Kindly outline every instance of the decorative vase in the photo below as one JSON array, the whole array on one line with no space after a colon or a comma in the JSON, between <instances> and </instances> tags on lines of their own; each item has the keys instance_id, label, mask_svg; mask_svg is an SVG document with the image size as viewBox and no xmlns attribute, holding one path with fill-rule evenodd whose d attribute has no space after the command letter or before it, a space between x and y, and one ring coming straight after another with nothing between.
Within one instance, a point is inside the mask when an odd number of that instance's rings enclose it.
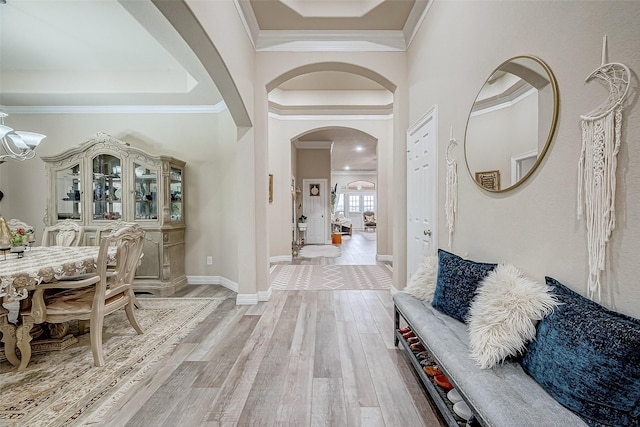
<instances>
[{"instance_id":1,"label":"decorative vase","mask_svg":"<svg viewBox=\"0 0 640 427\"><path fill-rule=\"evenodd\" d=\"M0 216L0 248L9 248L11 245L12 236L9 228L4 218Z\"/></svg>"}]
</instances>

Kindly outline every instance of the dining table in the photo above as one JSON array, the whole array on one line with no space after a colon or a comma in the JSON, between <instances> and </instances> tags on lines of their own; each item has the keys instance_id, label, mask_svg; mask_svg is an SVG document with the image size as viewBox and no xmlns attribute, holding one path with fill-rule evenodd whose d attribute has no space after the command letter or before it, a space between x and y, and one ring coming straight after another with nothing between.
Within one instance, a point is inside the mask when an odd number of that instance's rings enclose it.
<instances>
[{"instance_id":1,"label":"dining table","mask_svg":"<svg viewBox=\"0 0 640 427\"><path fill-rule=\"evenodd\" d=\"M100 246L36 246L25 250L20 256L13 252L0 253L0 297L4 304L19 301L21 305L32 304L31 298L38 285L63 279L67 279L83 274L95 272ZM42 301L43 311L36 319L30 319L26 322L18 317L11 321L11 316L5 315L0 318L0 331L4 345L5 357L13 366L19 366L19 371L27 367L31 354L31 329L34 323L38 324L47 322L45 309ZM113 262L115 258L115 248L110 248L108 252L108 262ZM19 358L16 349L20 350Z\"/></svg>"}]
</instances>

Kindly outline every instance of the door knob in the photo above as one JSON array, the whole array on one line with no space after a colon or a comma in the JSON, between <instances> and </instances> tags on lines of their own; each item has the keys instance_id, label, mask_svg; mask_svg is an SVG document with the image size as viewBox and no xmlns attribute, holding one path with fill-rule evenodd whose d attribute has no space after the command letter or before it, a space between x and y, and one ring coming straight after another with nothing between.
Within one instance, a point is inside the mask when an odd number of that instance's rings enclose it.
<instances>
[{"instance_id":1,"label":"door knob","mask_svg":"<svg viewBox=\"0 0 640 427\"><path fill-rule=\"evenodd\" d=\"M424 230L424 232L423 232L425 236L431 236L432 232L430 229L426 229L428 230Z\"/></svg>"}]
</instances>

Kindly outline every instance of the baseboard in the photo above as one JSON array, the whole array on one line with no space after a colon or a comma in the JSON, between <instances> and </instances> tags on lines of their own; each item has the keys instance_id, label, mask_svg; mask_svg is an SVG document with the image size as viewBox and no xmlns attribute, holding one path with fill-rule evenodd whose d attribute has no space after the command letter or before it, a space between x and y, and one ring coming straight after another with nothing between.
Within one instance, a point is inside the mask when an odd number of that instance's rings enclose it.
<instances>
[{"instance_id":1,"label":"baseboard","mask_svg":"<svg viewBox=\"0 0 640 427\"><path fill-rule=\"evenodd\" d=\"M394 295L395 293L402 292L396 288L392 285L390 288L390 291L391 295Z\"/></svg>"},{"instance_id":2,"label":"baseboard","mask_svg":"<svg viewBox=\"0 0 640 427\"><path fill-rule=\"evenodd\" d=\"M269 261L271 262L269 263L284 262L291 262L293 259L292 255L280 255L282 256L278 256L270 257Z\"/></svg>"},{"instance_id":3,"label":"baseboard","mask_svg":"<svg viewBox=\"0 0 640 427\"><path fill-rule=\"evenodd\" d=\"M258 301L264 302L265 301L269 301L271 297L272 293L272 289L270 286L269 289L265 291L260 291L257 293L258 299Z\"/></svg>"},{"instance_id":4,"label":"baseboard","mask_svg":"<svg viewBox=\"0 0 640 427\"><path fill-rule=\"evenodd\" d=\"M393 262L393 256L391 255L376 255L376 259L379 261L384 262Z\"/></svg>"},{"instance_id":5,"label":"baseboard","mask_svg":"<svg viewBox=\"0 0 640 427\"><path fill-rule=\"evenodd\" d=\"M238 294L236 300L236 305L254 305L258 304L259 299L258 298L258 294Z\"/></svg>"},{"instance_id":6,"label":"baseboard","mask_svg":"<svg viewBox=\"0 0 640 427\"><path fill-rule=\"evenodd\" d=\"M191 285L220 285L234 292L238 293L238 284L224 277L220 276L187 276L187 283Z\"/></svg>"}]
</instances>

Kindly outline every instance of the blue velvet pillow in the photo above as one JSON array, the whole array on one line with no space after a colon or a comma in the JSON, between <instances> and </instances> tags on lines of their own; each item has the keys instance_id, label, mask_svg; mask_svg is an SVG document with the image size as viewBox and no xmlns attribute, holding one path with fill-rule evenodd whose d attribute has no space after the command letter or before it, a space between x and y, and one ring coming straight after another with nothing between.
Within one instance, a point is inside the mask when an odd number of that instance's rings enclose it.
<instances>
[{"instance_id":1,"label":"blue velvet pillow","mask_svg":"<svg viewBox=\"0 0 640 427\"><path fill-rule=\"evenodd\" d=\"M621 426L638 426L640 422L640 320L609 310L569 289L554 279L546 277L547 284L554 287L552 291L558 298L560 305L538 324L536 339L530 345L520 365L555 399L574 412L590 425Z\"/></svg>"},{"instance_id":2,"label":"blue velvet pillow","mask_svg":"<svg viewBox=\"0 0 640 427\"><path fill-rule=\"evenodd\" d=\"M435 292L432 302L432 306L442 312L462 322L466 321L467 313L474 297L478 283L490 272L496 267L496 264L480 263L464 259L456 255L440 249L438 251L438 272Z\"/></svg>"}]
</instances>

